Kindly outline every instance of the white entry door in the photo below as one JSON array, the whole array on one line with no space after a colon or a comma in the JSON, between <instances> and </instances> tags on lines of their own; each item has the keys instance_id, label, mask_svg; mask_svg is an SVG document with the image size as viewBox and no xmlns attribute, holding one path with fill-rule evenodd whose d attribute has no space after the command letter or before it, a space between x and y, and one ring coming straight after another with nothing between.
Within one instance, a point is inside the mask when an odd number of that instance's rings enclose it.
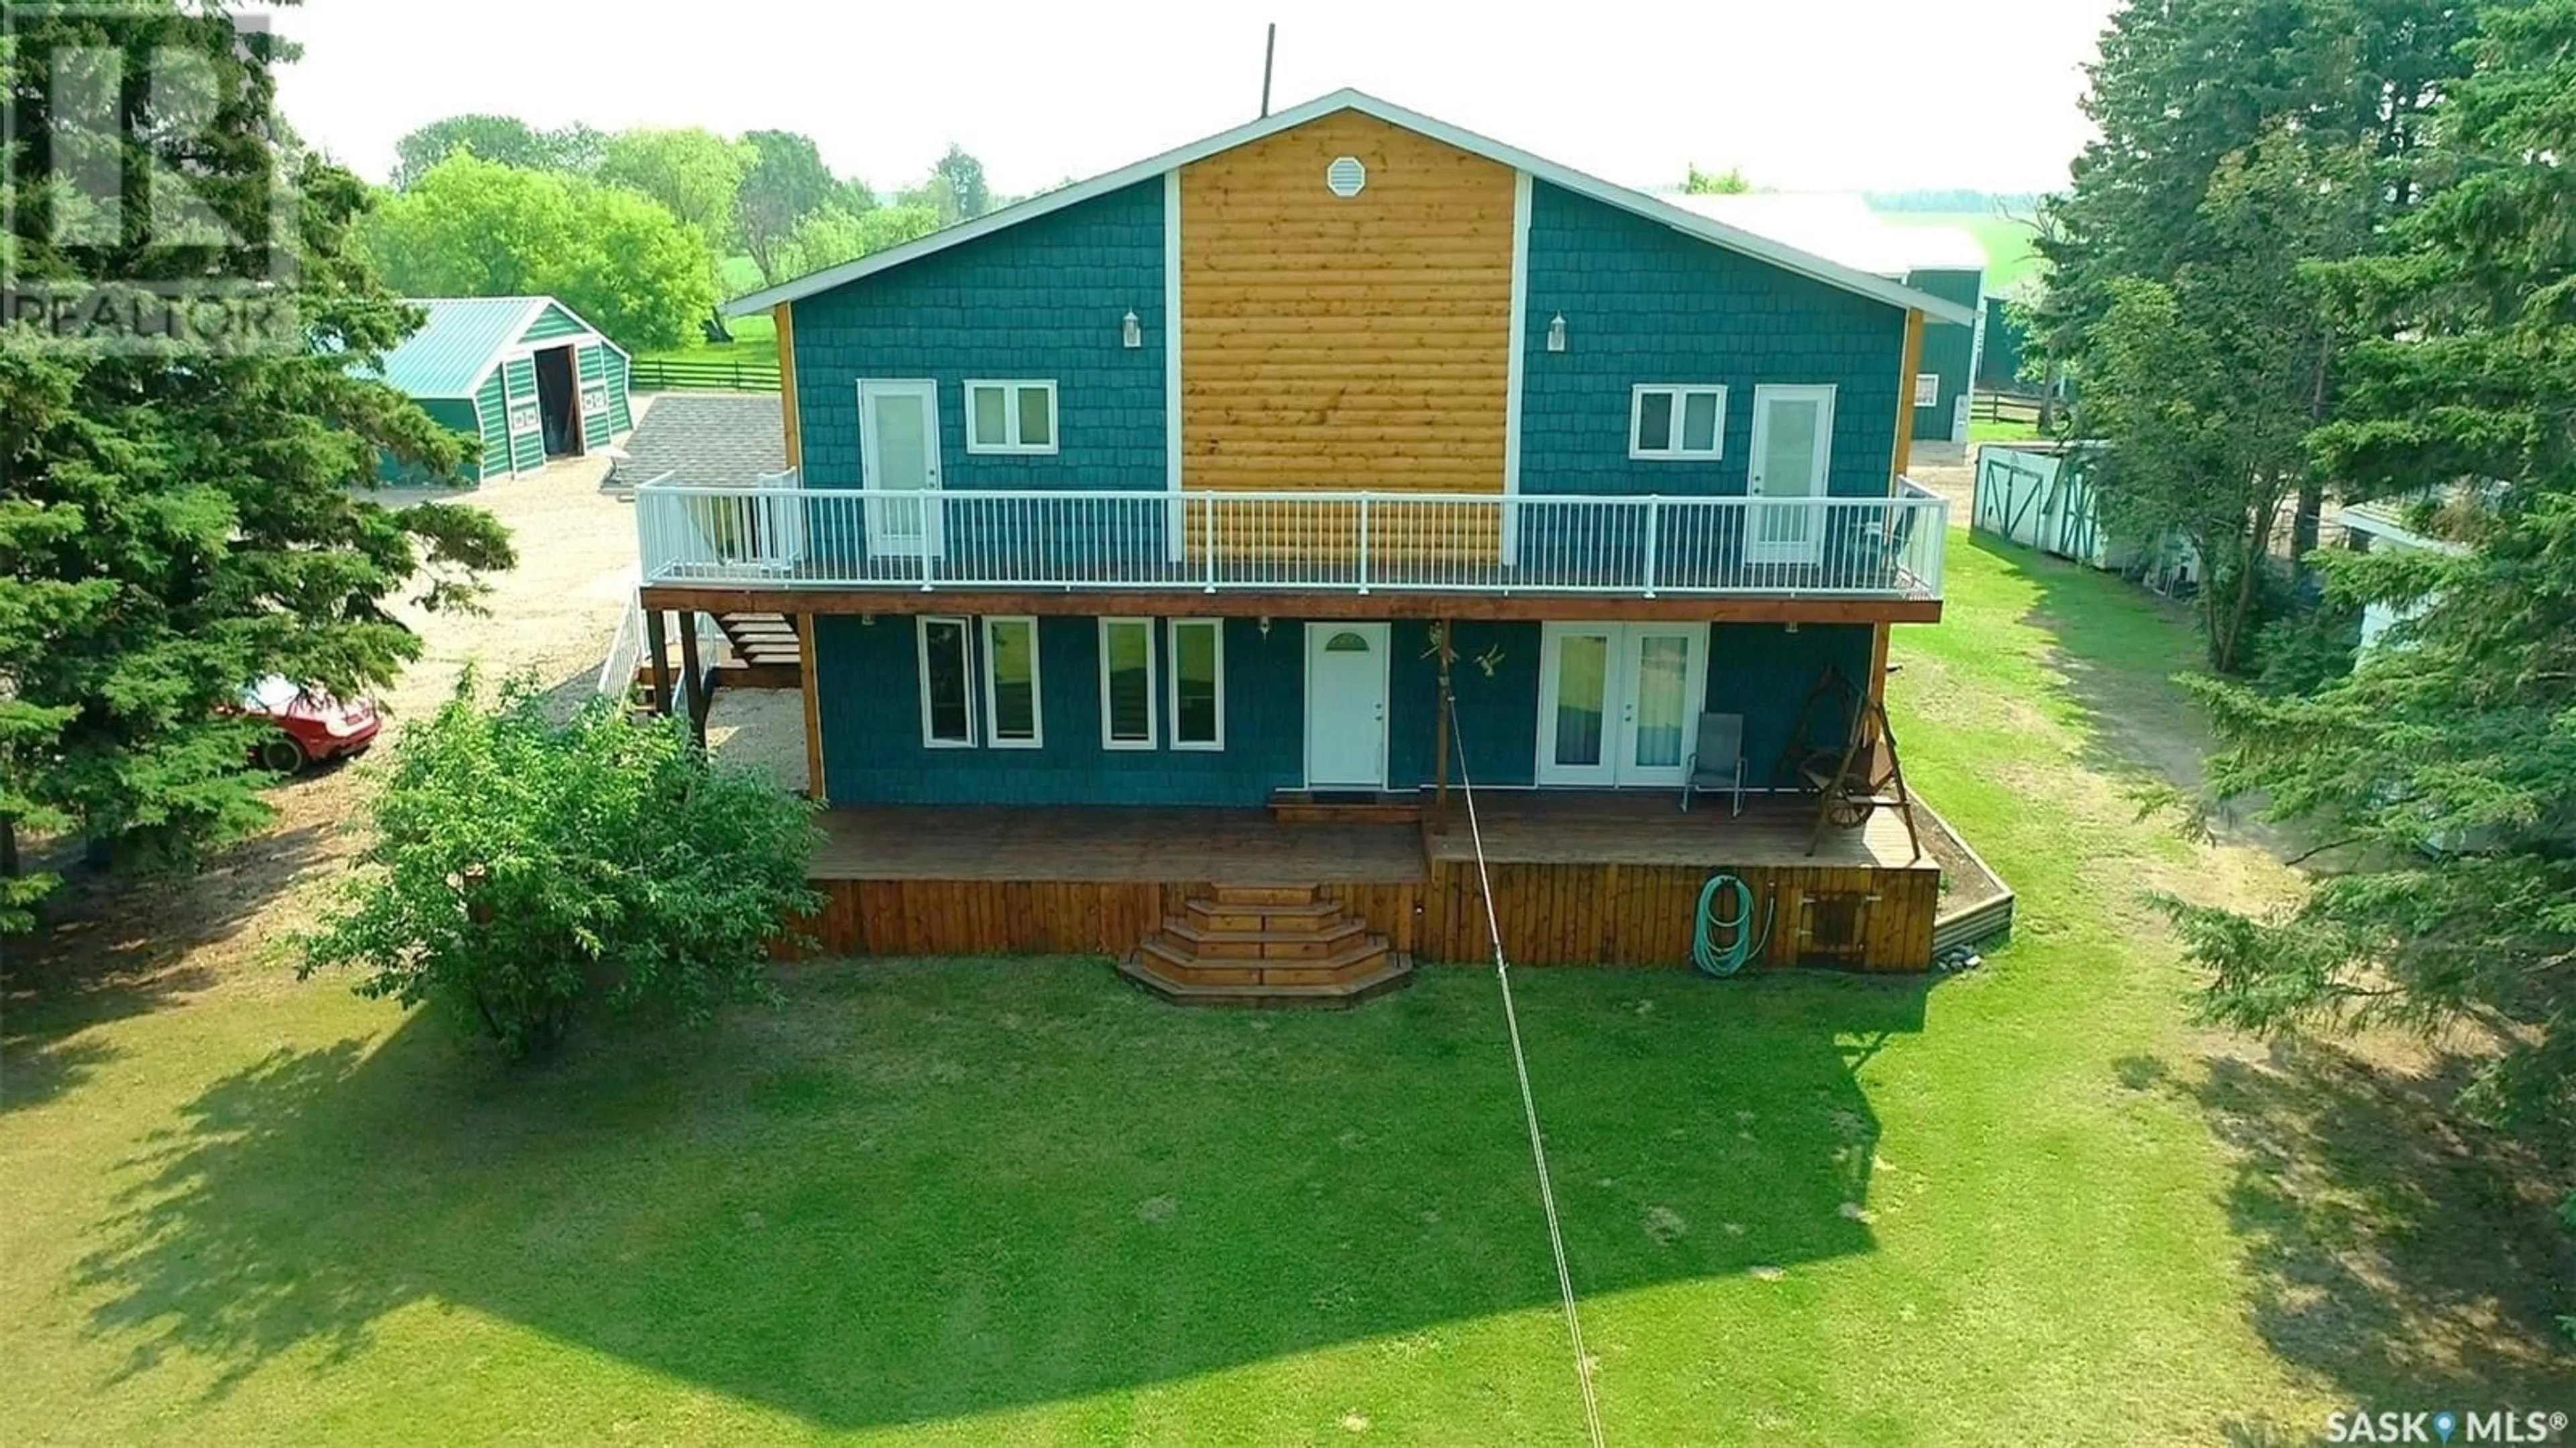
<instances>
[{"instance_id":1,"label":"white entry door","mask_svg":"<svg viewBox=\"0 0 2576 1448\"><path fill-rule=\"evenodd\" d=\"M1825 509L1815 501L1826 497L1835 394L1833 385L1762 385L1755 387L1748 491L1752 498L1745 557L1755 563L1815 563L1822 555Z\"/></svg>"},{"instance_id":2,"label":"white entry door","mask_svg":"<svg viewBox=\"0 0 2576 1448\"><path fill-rule=\"evenodd\" d=\"M1390 635L1388 623L1308 623L1307 628L1306 713L1306 776L1309 789L1383 789L1385 782Z\"/></svg>"},{"instance_id":3,"label":"white entry door","mask_svg":"<svg viewBox=\"0 0 2576 1448\"><path fill-rule=\"evenodd\" d=\"M858 385L861 418L863 485L873 492L935 494L940 487L939 436L935 382L927 380L861 380ZM871 554L916 556L941 550L941 512L935 501L871 497L865 522Z\"/></svg>"},{"instance_id":4,"label":"white entry door","mask_svg":"<svg viewBox=\"0 0 2576 1448\"><path fill-rule=\"evenodd\" d=\"M1536 780L1539 784L1600 787L1681 785L1706 689L1708 630L1704 625L1590 623L1543 625Z\"/></svg>"}]
</instances>

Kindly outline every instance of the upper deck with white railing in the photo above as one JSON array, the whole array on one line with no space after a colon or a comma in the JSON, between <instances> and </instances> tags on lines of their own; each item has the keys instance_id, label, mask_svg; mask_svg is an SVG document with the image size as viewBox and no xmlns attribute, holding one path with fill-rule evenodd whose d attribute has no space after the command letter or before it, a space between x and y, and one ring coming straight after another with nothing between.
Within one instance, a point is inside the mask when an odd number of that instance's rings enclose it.
<instances>
[{"instance_id":1,"label":"upper deck with white railing","mask_svg":"<svg viewBox=\"0 0 2576 1448\"><path fill-rule=\"evenodd\" d=\"M802 487L792 472L740 487L682 486L664 477L638 486L635 499L643 582L648 586L784 590L838 589L1538 593L1655 597L1665 595L1936 601L1940 598L1947 501L1907 479L1893 496L1804 498L1189 491L838 490Z\"/></svg>"}]
</instances>

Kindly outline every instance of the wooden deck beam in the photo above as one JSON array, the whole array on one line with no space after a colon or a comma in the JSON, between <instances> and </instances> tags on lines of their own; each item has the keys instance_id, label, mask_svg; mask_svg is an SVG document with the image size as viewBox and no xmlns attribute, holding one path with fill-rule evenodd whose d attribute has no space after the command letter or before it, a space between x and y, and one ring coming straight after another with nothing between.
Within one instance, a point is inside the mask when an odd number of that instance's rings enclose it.
<instances>
[{"instance_id":1,"label":"wooden deck beam","mask_svg":"<svg viewBox=\"0 0 2576 1448\"><path fill-rule=\"evenodd\" d=\"M1369 620L1394 619L1704 622L1764 622L1828 624L1932 623L1941 618L1942 600L1917 599L1664 595L1654 597L1549 593L1347 592L1159 589L1147 590L984 589L976 588L785 589L651 584L642 590L645 609L763 612L818 615L1009 614L1063 616L1210 616Z\"/></svg>"}]
</instances>

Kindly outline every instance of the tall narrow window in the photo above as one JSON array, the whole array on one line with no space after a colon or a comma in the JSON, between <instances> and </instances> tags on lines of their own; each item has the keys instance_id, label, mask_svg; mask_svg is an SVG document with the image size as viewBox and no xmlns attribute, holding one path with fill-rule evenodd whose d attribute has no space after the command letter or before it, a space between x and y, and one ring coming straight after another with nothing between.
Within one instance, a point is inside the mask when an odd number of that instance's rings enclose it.
<instances>
[{"instance_id":1,"label":"tall narrow window","mask_svg":"<svg viewBox=\"0 0 2576 1448\"><path fill-rule=\"evenodd\" d=\"M972 747L975 742L969 624L965 618L924 616L917 621L923 745L934 748Z\"/></svg>"},{"instance_id":2,"label":"tall narrow window","mask_svg":"<svg viewBox=\"0 0 2576 1448\"><path fill-rule=\"evenodd\" d=\"M1222 620L1170 620L1172 747L1176 749L1217 750L1223 749L1223 667Z\"/></svg>"},{"instance_id":3,"label":"tall narrow window","mask_svg":"<svg viewBox=\"0 0 2576 1448\"><path fill-rule=\"evenodd\" d=\"M1042 746L1037 620L1032 617L988 617L983 620L984 703L989 745L996 748L1037 748Z\"/></svg>"},{"instance_id":4,"label":"tall narrow window","mask_svg":"<svg viewBox=\"0 0 2576 1448\"><path fill-rule=\"evenodd\" d=\"M1105 618L1100 621L1100 648L1103 746L1109 749L1153 749L1156 745L1155 653L1152 620L1139 618Z\"/></svg>"}]
</instances>

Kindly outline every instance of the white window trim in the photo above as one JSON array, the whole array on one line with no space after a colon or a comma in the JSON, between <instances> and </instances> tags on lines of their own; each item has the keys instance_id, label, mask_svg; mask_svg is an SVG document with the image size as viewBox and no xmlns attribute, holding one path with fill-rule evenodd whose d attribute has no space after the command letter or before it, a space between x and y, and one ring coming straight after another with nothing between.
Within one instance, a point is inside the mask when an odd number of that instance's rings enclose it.
<instances>
[{"instance_id":1,"label":"white window trim","mask_svg":"<svg viewBox=\"0 0 2576 1448\"><path fill-rule=\"evenodd\" d=\"M1100 736L1103 749L1118 751L1152 751L1159 747L1158 709L1152 706L1162 697L1158 687L1158 651L1153 619L1145 617L1103 617L1098 620L1098 662L1100 705ZM1112 626L1133 625L1142 629L1147 643L1146 675L1146 736L1141 740L1119 740L1112 735L1111 661L1109 637Z\"/></svg>"},{"instance_id":2,"label":"white window trim","mask_svg":"<svg viewBox=\"0 0 2576 1448\"><path fill-rule=\"evenodd\" d=\"M976 725L975 690L971 681L976 666L973 656L974 622L968 616L918 615L916 631L920 724L923 747L933 749L971 749L976 747L977 730ZM934 624L954 624L967 655L963 661L966 680L966 738L959 740L934 738L932 726L932 701L928 633Z\"/></svg>"},{"instance_id":3,"label":"white window trim","mask_svg":"<svg viewBox=\"0 0 2576 1448\"><path fill-rule=\"evenodd\" d=\"M1173 618L1165 621L1170 656L1173 660L1167 691L1167 703L1171 718L1171 749L1178 751L1222 752L1225 747L1225 717L1226 713L1224 624L1222 619ZM1181 736L1179 692L1181 681L1179 637L1183 628L1208 627L1214 640L1215 737L1208 741L1186 741Z\"/></svg>"},{"instance_id":4,"label":"white window trim","mask_svg":"<svg viewBox=\"0 0 2576 1448\"><path fill-rule=\"evenodd\" d=\"M1655 383L1633 385L1628 456L1631 460L1703 462L1723 458L1728 396L1728 387L1718 384ZM1686 398L1702 393L1716 397L1716 415L1710 450L1685 450L1680 446ZM1664 449L1647 449L1640 446L1643 402L1649 393L1671 393L1672 399L1670 446Z\"/></svg>"},{"instance_id":5,"label":"white window trim","mask_svg":"<svg viewBox=\"0 0 2576 1448\"><path fill-rule=\"evenodd\" d=\"M1056 383L1052 380L1026 379L967 379L963 385L966 452L978 455L1053 455L1059 452L1061 426ZM980 443L976 438L973 393L980 388L1004 389L1006 442L999 444ZM1050 427L1048 442L1039 445L1023 444L1019 439L1020 427L1019 392L1034 388L1046 393Z\"/></svg>"},{"instance_id":6,"label":"white window trim","mask_svg":"<svg viewBox=\"0 0 2576 1448\"><path fill-rule=\"evenodd\" d=\"M1044 727L1041 650L1037 617L1024 615L992 615L979 619L986 747L997 749L1043 749ZM994 628L995 624L1025 623L1029 630L1030 686L1033 736L1026 739L1008 739L1001 736L998 703L998 677L995 665Z\"/></svg>"},{"instance_id":7,"label":"white window trim","mask_svg":"<svg viewBox=\"0 0 2576 1448\"><path fill-rule=\"evenodd\" d=\"M1940 374L1936 372L1918 372L1914 380L1913 406L1917 408L1938 407L1941 388Z\"/></svg>"}]
</instances>

